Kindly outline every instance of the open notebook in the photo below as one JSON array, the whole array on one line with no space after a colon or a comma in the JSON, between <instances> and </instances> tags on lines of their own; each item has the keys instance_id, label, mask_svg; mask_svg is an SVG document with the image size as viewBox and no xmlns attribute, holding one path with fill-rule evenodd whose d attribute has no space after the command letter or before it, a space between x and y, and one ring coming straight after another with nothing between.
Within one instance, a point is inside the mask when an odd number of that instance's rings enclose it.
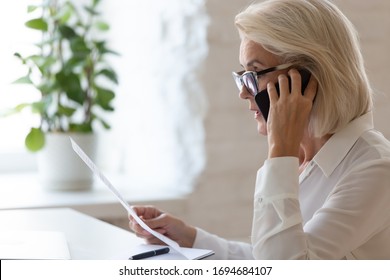
<instances>
[{"instance_id":1,"label":"open notebook","mask_svg":"<svg viewBox=\"0 0 390 280\"><path fill-rule=\"evenodd\" d=\"M63 260L70 259L70 255L66 238L64 233L52 231L0 231L0 259L26 259L30 260L32 259L47 260L51 259L56 260Z\"/></svg>"},{"instance_id":2,"label":"open notebook","mask_svg":"<svg viewBox=\"0 0 390 280\"><path fill-rule=\"evenodd\" d=\"M201 249L191 248L185 248L181 247L181 251L185 252L186 257L176 251L171 249L167 254L164 254L146 258L142 260L184 260L188 259L193 260L198 260L206 258L214 254L212 250ZM129 259L131 256L145 252L167 247L166 245L159 245L141 244L134 247L129 251L120 255L115 256L116 259Z\"/></svg>"}]
</instances>

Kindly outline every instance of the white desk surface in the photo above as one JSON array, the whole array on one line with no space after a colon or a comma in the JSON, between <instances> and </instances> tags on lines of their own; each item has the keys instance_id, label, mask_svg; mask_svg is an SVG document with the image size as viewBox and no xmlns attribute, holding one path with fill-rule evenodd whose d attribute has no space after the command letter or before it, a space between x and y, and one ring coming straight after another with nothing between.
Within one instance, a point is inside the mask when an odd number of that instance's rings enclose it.
<instances>
[{"instance_id":1,"label":"white desk surface","mask_svg":"<svg viewBox=\"0 0 390 280\"><path fill-rule=\"evenodd\" d=\"M126 255L126 251L130 252L132 247L136 246L144 242L130 232L73 210L66 208L58 208L56 209L10 210L0 210L0 230L41 230L60 231L65 233L67 239L71 257L73 259L102 260L119 259Z\"/></svg>"}]
</instances>

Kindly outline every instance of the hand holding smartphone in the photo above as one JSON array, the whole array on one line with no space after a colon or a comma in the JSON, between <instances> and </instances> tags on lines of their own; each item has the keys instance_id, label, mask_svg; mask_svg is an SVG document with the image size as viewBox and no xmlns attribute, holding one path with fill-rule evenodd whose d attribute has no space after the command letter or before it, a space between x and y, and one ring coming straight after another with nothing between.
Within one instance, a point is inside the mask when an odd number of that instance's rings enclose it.
<instances>
[{"instance_id":1,"label":"hand holding smartphone","mask_svg":"<svg viewBox=\"0 0 390 280\"><path fill-rule=\"evenodd\" d=\"M255 100L265 120L267 121L270 106L270 102L268 93L267 89L265 89L261 91L255 96ZM298 70L301 76L302 81L301 85L301 89L302 95L309 82L311 76L310 72L305 69L300 69ZM275 85L278 95L280 94L279 91L279 85L277 82ZM291 79L292 78L288 77L289 81L289 86L291 92Z\"/></svg>"}]
</instances>

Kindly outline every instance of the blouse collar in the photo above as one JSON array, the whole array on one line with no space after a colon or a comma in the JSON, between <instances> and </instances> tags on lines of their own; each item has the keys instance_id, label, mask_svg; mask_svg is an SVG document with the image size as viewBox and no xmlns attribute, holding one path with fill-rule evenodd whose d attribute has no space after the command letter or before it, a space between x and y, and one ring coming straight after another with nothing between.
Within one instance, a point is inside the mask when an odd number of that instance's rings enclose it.
<instances>
[{"instance_id":1,"label":"blouse collar","mask_svg":"<svg viewBox=\"0 0 390 280\"><path fill-rule=\"evenodd\" d=\"M344 158L352 147L363 133L368 130L373 129L373 116L372 112L368 112L352 121L344 128L338 132L331 136L331 137L314 157L313 161L319 166L326 177L329 177Z\"/></svg>"}]
</instances>

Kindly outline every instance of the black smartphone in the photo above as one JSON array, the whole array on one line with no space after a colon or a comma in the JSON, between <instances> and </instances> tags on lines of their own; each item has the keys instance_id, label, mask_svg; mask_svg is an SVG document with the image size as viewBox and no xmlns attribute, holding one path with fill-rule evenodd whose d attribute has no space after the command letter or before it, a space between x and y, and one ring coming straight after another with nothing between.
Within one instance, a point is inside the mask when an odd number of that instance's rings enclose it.
<instances>
[{"instance_id":1,"label":"black smartphone","mask_svg":"<svg viewBox=\"0 0 390 280\"><path fill-rule=\"evenodd\" d=\"M255 96L255 100L265 120L267 121L269 112L270 102L268 93L267 89L265 89L261 91ZM301 87L302 95L309 82L311 75L311 74L308 70L304 69L300 69L298 70L301 76L302 81L301 85L303 86ZM275 85L278 94L279 96L279 85L277 82ZM292 78L288 77L290 90L291 90L291 79Z\"/></svg>"}]
</instances>

